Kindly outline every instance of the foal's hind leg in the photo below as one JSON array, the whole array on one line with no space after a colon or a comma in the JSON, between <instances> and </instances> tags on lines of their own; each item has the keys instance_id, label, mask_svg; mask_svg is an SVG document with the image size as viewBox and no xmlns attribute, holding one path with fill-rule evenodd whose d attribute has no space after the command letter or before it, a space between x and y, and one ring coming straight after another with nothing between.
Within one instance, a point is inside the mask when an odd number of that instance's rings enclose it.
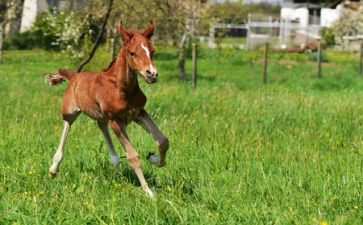
<instances>
[{"instance_id":1,"label":"foal's hind leg","mask_svg":"<svg viewBox=\"0 0 363 225\"><path fill-rule=\"evenodd\" d=\"M68 133L72 123L76 120L80 113L79 109L78 108L72 100L70 93L68 88L64 95L63 100L62 111L62 115L64 122L64 127L60 142L57 150L53 157L53 161L51 166L49 170L49 173L50 177L55 177L58 171L59 167L60 164L63 158L63 154L64 148Z\"/></svg>"},{"instance_id":2,"label":"foal's hind leg","mask_svg":"<svg viewBox=\"0 0 363 225\"><path fill-rule=\"evenodd\" d=\"M64 127L60 142L57 150L53 157L53 161L51 166L49 170L49 173L50 177L55 177L58 171L59 167L60 164L63 158L63 155L65 143L68 135L69 129L71 125L71 122L64 120Z\"/></svg>"},{"instance_id":3,"label":"foal's hind leg","mask_svg":"<svg viewBox=\"0 0 363 225\"><path fill-rule=\"evenodd\" d=\"M160 158L155 155L151 152L147 158L149 162L158 166L161 167L165 166L166 162L165 163L166 153L169 147L169 142L167 138L158 128L145 110L144 109L140 111L140 112L135 120L136 124L137 123L144 128L147 132L151 133L153 137L158 143L159 150L160 152Z\"/></svg>"},{"instance_id":4,"label":"foal's hind leg","mask_svg":"<svg viewBox=\"0 0 363 225\"><path fill-rule=\"evenodd\" d=\"M112 164L114 164L116 172L117 173L121 172L120 171L120 161L119 157L116 152L110 136L107 123L99 122L98 121L98 125L103 134L105 139L107 143L108 148L110 155L110 160Z\"/></svg>"}]
</instances>

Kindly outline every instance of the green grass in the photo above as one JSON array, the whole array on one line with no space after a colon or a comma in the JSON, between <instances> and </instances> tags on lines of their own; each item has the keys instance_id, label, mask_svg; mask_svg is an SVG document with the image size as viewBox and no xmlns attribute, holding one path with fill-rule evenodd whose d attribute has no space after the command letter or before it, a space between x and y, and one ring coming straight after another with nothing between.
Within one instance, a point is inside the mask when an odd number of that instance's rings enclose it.
<instances>
[{"instance_id":1,"label":"green grass","mask_svg":"<svg viewBox=\"0 0 363 225\"><path fill-rule=\"evenodd\" d=\"M261 64L262 52L251 52L226 49L221 52L205 49L200 50L198 86L196 92L191 89L191 82L178 82L176 54L172 50L159 48L155 60L159 71L159 82L154 85L148 85L141 81L142 88L148 97L147 109L160 127L169 137L170 143L166 167L161 169L153 167L144 158L150 150L157 152L154 140L138 126L130 125L128 130L131 141L143 159L142 165L146 178L157 195L155 201L146 197L126 160L122 160L122 177L114 174L104 140L95 122L82 115L72 126L66 147L64 159L57 178L49 179L47 174L51 159L57 147L63 126L60 115L62 94L66 85L51 87L45 85L41 73L55 71L60 67L72 67L72 63L61 54L37 50L29 51L7 51L0 71L0 224L319 224L324 221L330 224L362 224L363 220L363 77L357 74L357 55L327 52L329 63L323 64L323 79L316 79L316 65L309 61L307 55L271 53L267 85L261 85ZM99 54L88 69L99 70L107 65L107 54ZM114 142L120 155L124 155L120 145L113 136ZM192 70L188 59L187 72Z\"/></svg>"}]
</instances>

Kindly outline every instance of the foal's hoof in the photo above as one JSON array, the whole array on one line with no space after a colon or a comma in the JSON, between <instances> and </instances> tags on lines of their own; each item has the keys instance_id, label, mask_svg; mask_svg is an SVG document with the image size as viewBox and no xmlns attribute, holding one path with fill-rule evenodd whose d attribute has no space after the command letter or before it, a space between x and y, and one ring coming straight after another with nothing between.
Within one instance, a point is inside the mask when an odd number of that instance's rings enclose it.
<instances>
[{"instance_id":1,"label":"foal's hoof","mask_svg":"<svg viewBox=\"0 0 363 225\"><path fill-rule=\"evenodd\" d=\"M166 165L165 162L163 163L160 162L160 157L155 154L156 153L150 152L149 152L147 157L146 158L150 163L155 165L159 167L162 167Z\"/></svg>"},{"instance_id":2,"label":"foal's hoof","mask_svg":"<svg viewBox=\"0 0 363 225\"><path fill-rule=\"evenodd\" d=\"M145 190L143 191L145 191L147 196L153 199L155 196L155 194L149 189Z\"/></svg>"},{"instance_id":3,"label":"foal's hoof","mask_svg":"<svg viewBox=\"0 0 363 225\"><path fill-rule=\"evenodd\" d=\"M52 179L56 177L57 175L58 174L54 173L49 172L48 174L49 178L53 178Z\"/></svg>"},{"instance_id":4,"label":"foal's hoof","mask_svg":"<svg viewBox=\"0 0 363 225\"><path fill-rule=\"evenodd\" d=\"M147 184L143 186L143 189L148 197L153 198L155 197L155 195L148 186Z\"/></svg>"}]
</instances>

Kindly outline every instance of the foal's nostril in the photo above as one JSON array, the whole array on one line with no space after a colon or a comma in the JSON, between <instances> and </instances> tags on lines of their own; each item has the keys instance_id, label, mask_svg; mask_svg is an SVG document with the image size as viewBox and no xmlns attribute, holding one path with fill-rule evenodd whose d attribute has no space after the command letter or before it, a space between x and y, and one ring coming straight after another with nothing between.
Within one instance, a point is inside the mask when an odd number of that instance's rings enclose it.
<instances>
[{"instance_id":1,"label":"foal's nostril","mask_svg":"<svg viewBox=\"0 0 363 225\"><path fill-rule=\"evenodd\" d=\"M148 69L147 68L146 73L149 75L151 75L151 71Z\"/></svg>"}]
</instances>

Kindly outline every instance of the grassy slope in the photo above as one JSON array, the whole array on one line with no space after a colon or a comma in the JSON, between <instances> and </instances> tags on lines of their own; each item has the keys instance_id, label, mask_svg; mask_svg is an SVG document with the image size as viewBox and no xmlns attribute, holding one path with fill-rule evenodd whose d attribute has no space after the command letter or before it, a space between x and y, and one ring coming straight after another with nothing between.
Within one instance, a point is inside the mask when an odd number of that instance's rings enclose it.
<instances>
[{"instance_id":1,"label":"grassy slope","mask_svg":"<svg viewBox=\"0 0 363 225\"><path fill-rule=\"evenodd\" d=\"M148 199L140 188L137 179L125 160L121 160L123 177L114 174L102 136L94 121L82 116L76 121L71 130L59 176L53 180L48 178L47 171L58 143L63 125L60 118L61 98L65 85L52 88L45 86L41 73L72 65L62 55L41 51L6 51L4 64L0 65L0 224L16 222L23 224L97 224L102 223L113 224L232 224L236 223L251 224L318 224L324 220L333 224L360 224L363 218L362 192L363 174L363 124L363 79L356 74L357 64L353 62L355 56L345 53L327 55L335 61L323 66L324 79L320 80L314 78L315 65L307 61L306 56L295 55L285 56L279 61L280 53L272 54L269 69L269 84L264 87L261 83L260 53L225 50L221 53L210 50L202 50L199 65L200 74L197 91L193 92L190 83L180 83L177 79L176 60L173 52L160 50L156 63L160 73L160 82L151 86L142 81L142 87L149 99L147 108L162 130L169 136L171 145L167 167L159 170L143 160L144 173L157 195L156 201ZM132 124L129 129L130 138L143 159L150 150L156 151L154 141L140 128ZM98 56L91 69L99 69L107 64L106 57ZM123 154L120 145L114 140L119 153Z\"/></svg>"}]
</instances>

